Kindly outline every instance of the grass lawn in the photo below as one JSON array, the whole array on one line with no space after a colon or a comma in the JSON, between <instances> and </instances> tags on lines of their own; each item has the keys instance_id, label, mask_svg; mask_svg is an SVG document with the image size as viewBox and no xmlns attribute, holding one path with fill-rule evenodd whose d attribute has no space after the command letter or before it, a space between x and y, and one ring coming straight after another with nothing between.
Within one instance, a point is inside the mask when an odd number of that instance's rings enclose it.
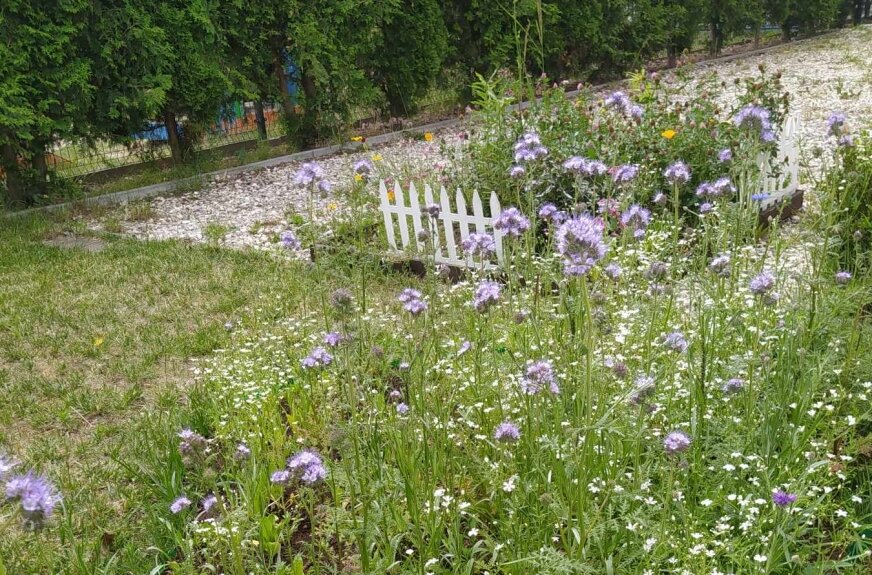
<instances>
[{"instance_id":1,"label":"grass lawn","mask_svg":"<svg viewBox=\"0 0 872 575\"><path fill-rule=\"evenodd\" d=\"M300 284L309 280L296 263L282 262L264 253L243 253L176 242L143 242L107 237L92 241L101 251L44 245L44 241L79 229L68 220L3 220L0 241L0 450L59 481L64 506L76 512L56 516L71 518L61 526L38 533L23 533L11 508L0 506L0 574L4 561L7 573L147 573L155 563L166 528L159 523L152 483L137 470L154 467L155 457L164 457L178 425L196 359L228 344L233 334L224 325L244 316L247 322L273 322L282 310L281 294L305 293Z\"/></svg>"}]
</instances>

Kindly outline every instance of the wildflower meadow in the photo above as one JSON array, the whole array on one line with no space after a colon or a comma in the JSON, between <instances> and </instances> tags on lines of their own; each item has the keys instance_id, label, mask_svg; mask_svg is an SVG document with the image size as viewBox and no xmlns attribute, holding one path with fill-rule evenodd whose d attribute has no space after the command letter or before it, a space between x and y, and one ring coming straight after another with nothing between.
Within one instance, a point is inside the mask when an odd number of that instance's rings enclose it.
<instances>
[{"instance_id":1,"label":"wildflower meadow","mask_svg":"<svg viewBox=\"0 0 872 575\"><path fill-rule=\"evenodd\" d=\"M293 185L310 190L309 213L290 220L265 265L283 269L269 295L227 324L221 349L193 363L193 382L171 417L154 416L145 454L124 463L148 493L152 540L141 573L304 574L632 574L636 575L861 574L872 572L872 266L872 137L837 111L811 120L830 136L830 149L816 151L822 170L803 175L807 209L787 218L785 202L771 218L761 218L761 158L774 157L791 107L777 75L762 72L749 78L733 108L716 104L718 89L681 99L651 74L617 90L568 98L556 88L520 112L501 96L478 101L479 115L443 167L423 179L464 191L496 191L503 205L490 230L470 232L457 243L473 265L448 271L434 261L444 216L439 205L419 201L427 228L417 235L425 251L413 255L425 272L411 275L386 260L375 191L381 180L403 177L383 158L358 161L343 181L329 181L315 162L301 166ZM6 498L0 516L23 541L73 546L77 509L54 480L20 456L0 456ZM320 196L347 197L348 212L315 224ZM479 93L502 94L504 87L494 84ZM505 257L496 259L496 233Z\"/></svg>"}]
</instances>

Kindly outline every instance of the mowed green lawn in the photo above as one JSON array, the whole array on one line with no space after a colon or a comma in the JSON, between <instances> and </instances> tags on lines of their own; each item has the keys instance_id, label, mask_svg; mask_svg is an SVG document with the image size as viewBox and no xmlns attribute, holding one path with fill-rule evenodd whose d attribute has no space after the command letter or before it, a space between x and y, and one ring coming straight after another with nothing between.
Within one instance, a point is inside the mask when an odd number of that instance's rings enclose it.
<instances>
[{"instance_id":1,"label":"mowed green lawn","mask_svg":"<svg viewBox=\"0 0 872 575\"><path fill-rule=\"evenodd\" d=\"M0 505L0 573L18 574L55 573L148 573L173 544L159 518L166 516L148 474L160 472L159 460L176 444L173 435L180 426L196 360L225 345L233 335L224 325L243 317L255 330L259 322L272 323L307 276L298 272L303 267L262 253L233 251L178 242L142 242L110 236L91 241L101 251L45 245L52 238L71 243L89 235L70 219L0 219L0 451L49 476L61 489L65 511L59 508L48 528L36 533L22 531L18 512L10 505Z\"/></svg>"}]
</instances>

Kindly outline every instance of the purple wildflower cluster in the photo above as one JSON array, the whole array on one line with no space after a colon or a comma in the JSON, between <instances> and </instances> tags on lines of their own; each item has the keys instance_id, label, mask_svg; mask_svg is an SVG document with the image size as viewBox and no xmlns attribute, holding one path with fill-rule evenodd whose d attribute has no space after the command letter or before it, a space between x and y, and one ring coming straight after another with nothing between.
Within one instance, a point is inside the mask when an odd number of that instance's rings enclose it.
<instances>
[{"instance_id":1,"label":"purple wildflower cluster","mask_svg":"<svg viewBox=\"0 0 872 575\"><path fill-rule=\"evenodd\" d=\"M732 378L725 382L722 387L722 391L726 394L731 394L736 393L740 391L744 388L745 384L744 380L740 378Z\"/></svg>"},{"instance_id":2,"label":"purple wildflower cluster","mask_svg":"<svg viewBox=\"0 0 872 575\"><path fill-rule=\"evenodd\" d=\"M641 239L644 235L647 228L650 222L651 214L649 210L638 205L632 205L621 215L620 222L623 227L632 231L634 239Z\"/></svg>"},{"instance_id":3,"label":"purple wildflower cluster","mask_svg":"<svg viewBox=\"0 0 872 575\"><path fill-rule=\"evenodd\" d=\"M363 159L356 161L353 167L354 173L361 176L365 179L369 177L375 169L374 164L370 160L366 159Z\"/></svg>"},{"instance_id":4,"label":"purple wildflower cluster","mask_svg":"<svg viewBox=\"0 0 872 575\"><path fill-rule=\"evenodd\" d=\"M323 340L324 344L333 347L337 347L347 339L343 334L334 331L332 332L328 332L324 335Z\"/></svg>"},{"instance_id":5,"label":"purple wildflower cluster","mask_svg":"<svg viewBox=\"0 0 872 575\"><path fill-rule=\"evenodd\" d=\"M558 209L553 203L548 202L541 206L538 212L538 218L555 225L560 225L566 218L566 214Z\"/></svg>"},{"instance_id":6,"label":"purple wildflower cluster","mask_svg":"<svg viewBox=\"0 0 872 575\"><path fill-rule=\"evenodd\" d=\"M473 296L473 306L478 312L486 312L490 307L498 302L501 294L501 287L497 282L489 281L482 281L477 287Z\"/></svg>"},{"instance_id":7,"label":"purple wildflower cluster","mask_svg":"<svg viewBox=\"0 0 872 575\"><path fill-rule=\"evenodd\" d=\"M331 364L333 360L333 356L324 348L319 346L314 349L308 356L301 360L301 364L304 369L311 369L320 367L324 367Z\"/></svg>"},{"instance_id":8,"label":"purple wildflower cluster","mask_svg":"<svg viewBox=\"0 0 872 575\"><path fill-rule=\"evenodd\" d=\"M837 285L844 286L848 284L852 278L852 274L847 271L840 271L835 274L834 278Z\"/></svg>"},{"instance_id":9,"label":"purple wildflower cluster","mask_svg":"<svg viewBox=\"0 0 872 575\"><path fill-rule=\"evenodd\" d=\"M603 239L604 226L603 222L588 215L583 214L565 221L556 232L556 250L564 258L564 273L568 276L579 276L584 275L600 260L604 257L607 249Z\"/></svg>"},{"instance_id":10,"label":"purple wildflower cluster","mask_svg":"<svg viewBox=\"0 0 872 575\"><path fill-rule=\"evenodd\" d=\"M720 277L729 277L731 272L730 265L731 261L730 256L726 254L722 254L713 258L709 264L708 269Z\"/></svg>"},{"instance_id":11,"label":"purple wildflower cluster","mask_svg":"<svg viewBox=\"0 0 872 575\"><path fill-rule=\"evenodd\" d=\"M622 275L623 271L621 267L616 263L612 262L607 265L603 268L603 273L609 278L614 281L618 281Z\"/></svg>"},{"instance_id":12,"label":"purple wildflower cluster","mask_svg":"<svg viewBox=\"0 0 872 575\"><path fill-rule=\"evenodd\" d=\"M331 304L334 308L341 313L350 313L353 302L353 295L350 290L344 288L340 288L333 291L330 298Z\"/></svg>"},{"instance_id":13,"label":"purple wildflower cluster","mask_svg":"<svg viewBox=\"0 0 872 575\"><path fill-rule=\"evenodd\" d=\"M637 119L641 119L644 114L644 109L640 106L634 104L627 94L621 91L616 91L607 96L604 100L605 107L617 110L626 117Z\"/></svg>"},{"instance_id":14,"label":"purple wildflower cluster","mask_svg":"<svg viewBox=\"0 0 872 575\"><path fill-rule=\"evenodd\" d=\"M496 251L496 246L494 238L490 234L484 233L472 233L461 241L461 246L463 250L467 255L485 257Z\"/></svg>"},{"instance_id":15,"label":"purple wildflower cluster","mask_svg":"<svg viewBox=\"0 0 872 575\"><path fill-rule=\"evenodd\" d=\"M574 156L564 161L563 166L566 170L588 178L592 178L602 176L608 172L608 166L600 160L590 159L578 156Z\"/></svg>"},{"instance_id":16,"label":"purple wildflower cluster","mask_svg":"<svg viewBox=\"0 0 872 575\"><path fill-rule=\"evenodd\" d=\"M654 378L643 374L636 377L634 384L633 389L629 398L629 403L633 405L642 405L648 397L649 397L655 392L655 382Z\"/></svg>"},{"instance_id":17,"label":"purple wildflower cluster","mask_svg":"<svg viewBox=\"0 0 872 575\"><path fill-rule=\"evenodd\" d=\"M675 331L666 335L663 342L664 347L675 352L682 353L686 351L689 345L683 333L679 331Z\"/></svg>"},{"instance_id":18,"label":"purple wildflower cluster","mask_svg":"<svg viewBox=\"0 0 872 575\"><path fill-rule=\"evenodd\" d=\"M828 130L828 134L835 137L839 137L844 132L846 121L846 117L843 113L837 112L832 112L827 120Z\"/></svg>"},{"instance_id":19,"label":"purple wildflower cluster","mask_svg":"<svg viewBox=\"0 0 872 575\"><path fill-rule=\"evenodd\" d=\"M519 237L525 232L530 229L530 221L516 207L509 207L502 211L498 217L494 221L493 226L495 229L508 236Z\"/></svg>"},{"instance_id":20,"label":"purple wildflower cluster","mask_svg":"<svg viewBox=\"0 0 872 575\"><path fill-rule=\"evenodd\" d=\"M181 495L172 502L170 506L170 511L174 514L178 514L192 505L192 502L187 496Z\"/></svg>"},{"instance_id":21,"label":"purple wildflower cluster","mask_svg":"<svg viewBox=\"0 0 872 575\"><path fill-rule=\"evenodd\" d=\"M529 395L535 395L545 388L549 389L551 393L555 394L559 393L559 389L552 365L549 361L545 360L531 361L527 362L525 373L521 380L520 385L523 392Z\"/></svg>"},{"instance_id":22,"label":"purple wildflower cluster","mask_svg":"<svg viewBox=\"0 0 872 575\"><path fill-rule=\"evenodd\" d=\"M438 218L441 213L441 208L438 204L434 203L430 203L425 205L421 207L422 214L426 215L434 219Z\"/></svg>"},{"instance_id":23,"label":"purple wildflower cluster","mask_svg":"<svg viewBox=\"0 0 872 575\"><path fill-rule=\"evenodd\" d=\"M320 455L314 450L309 449L298 452L287 460L286 468L273 472L270 479L272 483L288 486L292 481L299 481L306 485L314 485L327 478L328 472Z\"/></svg>"},{"instance_id":24,"label":"purple wildflower cluster","mask_svg":"<svg viewBox=\"0 0 872 575\"><path fill-rule=\"evenodd\" d=\"M324 178L324 170L315 162L307 162L302 165L296 173L294 177L294 183L298 185L311 187L313 191L317 187L319 191L323 194L329 193L332 187L329 181Z\"/></svg>"},{"instance_id":25,"label":"purple wildflower cluster","mask_svg":"<svg viewBox=\"0 0 872 575\"><path fill-rule=\"evenodd\" d=\"M752 293L759 296L762 296L768 293L775 286L776 278L769 270L764 270L752 279L749 284L749 288Z\"/></svg>"},{"instance_id":26,"label":"purple wildflower cluster","mask_svg":"<svg viewBox=\"0 0 872 575\"><path fill-rule=\"evenodd\" d=\"M676 161L665 168L663 174L667 182L673 185L679 185L687 183L691 177L691 170L688 165L681 161Z\"/></svg>"},{"instance_id":27,"label":"purple wildflower cluster","mask_svg":"<svg viewBox=\"0 0 872 575\"><path fill-rule=\"evenodd\" d=\"M428 306L424 300L421 292L412 288L405 288L398 297L399 301L404 304L404 309L412 315L417 316L424 312Z\"/></svg>"},{"instance_id":28,"label":"purple wildflower cluster","mask_svg":"<svg viewBox=\"0 0 872 575\"><path fill-rule=\"evenodd\" d=\"M57 491L47 478L32 471L22 475L13 476L6 480L5 487L5 500L19 503L26 528L37 529L42 527L45 520L51 517L55 507L61 499ZM0 456L0 480L2 480L5 474L17 465L13 462Z\"/></svg>"},{"instance_id":29,"label":"purple wildflower cluster","mask_svg":"<svg viewBox=\"0 0 872 575\"><path fill-rule=\"evenodd\" d=\"M526 170L523 166L517 165L512 165L509 169L509 175L512 179L516 179L522 177L526 174Z\"/></svg>"},{"instance_id":30,"label":"purple wildflower cluster","mask_svg":"<svg viewBox=\"0 0 872 575\"><path fill-rule=\"evenodd\" d=\"M761 106L753 105L747 105L740 110L734 118L735 125L739 127L758 131L761 141L766 142L774 142L775 136L771 121L771 115L769 111Z\"/></svg>"},{"instance_id":31,"label":"purple wildflower cluster","mask_svg":"<svg viewBox=\"0 0 872 575\"><path fill-rule=\"evenodd\" d=\"M494 439L501 442L510 443L516 442L520 439L521 433L519 428L514 422L506 421L497 426L494 432Z\"/></svg>"},{"instance_id":32,"label":"purple wildflower cluster","mask_svg":"<svg viewBox=\"0 0 872 575\"><path fill-rule=\"evenodd\" d=\"M665 452L669 455L674 455L686 451L690 446L692 441L689 435L682 431L677 430L671 432L664 437L663 443Z\"/></svg>"},{"instance_id":33,"label":"purple wildflower cluster","mask_svg":"<svg viewBox=\"0 0 872 575\"><path fill-rule=\"evenodd\" d=\"M628 183L635 179L639 172L639 166L635 164L630 164L613 167L610 171L614 184L623 184Z\"/></svg>"},{"instance_id":34,"label":"purple wildflower cluster","mask_svg":"<svg viewBox=\"0 0 872 575\"><path fill-rule=\"evenodd\" d=\"M715 199L724 198L729 196L736 192L736 188L728 177L722 177L712 182L704 182L699 185L696 190L696 195L701 198L706 199Z\"/></svg>"},{"instance_id":35,"label":"purple wildflower cluster","mask_svg":"<svg viewBox=\"0 0 872 575\"><path fill-rule=\"evenodd\" d=\"M179 444L178 448L184 462L188 464L192 458L196 458L202 456L208 444L207 438L189 428L183 428L177 435L179 439Z\"/></svg>"},{"instance_id":36,"label":"purple wildflower cluster","mask_svg":"<svg viewBox=\"0 0 872 575\"><path fill-rule=\"evenodd\" d=\"M727 148L721 150L718 154L718 158L719 162L724 163L728 163L732 161L733 157L733 153L731 149Z\"/></svg>"},{"instance_id":37,"label":"purple wildflower cluster","mask_svg":"<svg viewBox=\"0 0 872 575\"><path fill-rule=\"evenodd\" d=\"M301 247L301 243L297 237L292 230L286 230L281 233L280 239L281 243L284 248L292 250L296 250Z\"/></svg>"},{"instance_id":38,"label":"purple wildflower cluster","mask_svg":"<svg viewBox=\"0 0 872 575\"><path fill-rule=\"evenodd\" d=\"M548 154L548 149L542 145L540 138L535 132L528 132L519 137L514 147L515 152L514 157L516 163L523 163L533 161L542 158Z\"/></svg>"}]
</instances>

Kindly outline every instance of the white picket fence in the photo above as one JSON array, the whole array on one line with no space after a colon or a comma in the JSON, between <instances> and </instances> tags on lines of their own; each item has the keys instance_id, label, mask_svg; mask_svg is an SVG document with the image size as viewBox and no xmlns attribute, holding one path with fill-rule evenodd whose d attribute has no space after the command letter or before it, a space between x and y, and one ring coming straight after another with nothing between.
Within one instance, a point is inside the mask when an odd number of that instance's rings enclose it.
<instances>
[{"instance_id":1,"label":"white picket fence","mask_svg":"<svg viewBox=\"0 0 872 575\"><path fill-rule=\"evenodd\" d=\"M760 193L766 193L770 196L760 204L761 211L777 204L786 198L787 199L797 191L799 183L799 148L797 139L799 131L798 119L791 115L786 121L779 142L777 153L773 156L762 156L757 160L762 173L766 174L761 183Z\"/></svg>"},{"instance_id":2,"label":"white picket fence","mask_svg":"<svg viewBox=\"0 0 872 575\"><path fill-rule=\"evenodd\" d=\"M440 214L435 220L423 213L418 192L414 184L410 184L406 192L397 181L392 188L394 202L389 197L389 190L382 180L379 187L380 209L383 214L388 243L396 251L410 251L427 256L434 256L435 262L460 267L477 267L481 264L464 254L460 242L472 233L490 233L495 239L497 260L501 265L504 261L501 232L493 228L492 221L502 210L497 196L493 191L490 195L490 216L485 216L481 199L477 191L472 197L472 214L469 214L465 197L459 189L455 194L455 203L453 207L444 186L440 190L438 203L434 198L432 189L429 184L424 184L424 205L439 204ZM425 230L432 236L427 242L421 241L418 234ZM485 268L491 268L492 264L486 261ZM397 226L400 243L397 242ZM408 224L411 217L411 230Z\"/></svg>"},{"instance_id":3,"label":"white picket fence","mask_svg":"<svg viewBox=\"0 0 872 575\"><path fill-rule=\"evenodd\" d=\"M424 206L436 203L440 208L440 215L434 220L422 211L418 191L413 183L405 191L398 181L393 186L391 199L387 185L381 180L379 187L380 209L383 215L388 244L394 251L411 252L426 257L434 257L436 263L462 267L478 267L480 262L464 254L460 244L471 232L491 234L495 238L497 263L504 264L503 235L493 227L493 220L500 214L502 209L496 194L491 192L489 200L489 216L485 215L481 198L476 190L472 196L472 214L469 213L465 197L461 190L456 190L453 206L445 187L440 187L438 203L429 184L424 185ZM798 188L799 176L798 123L795 117L789 117L785 124L777 154L771 157L762 157L758 160L762 173L767 174L762 180L760 192L770 196L760 204L763 210L791 196ZM431 235L428 241L421 241L418 234L425 230ZM494 265L488 261L484 266L489 269Z\"/></svg>"}]
</instances>

